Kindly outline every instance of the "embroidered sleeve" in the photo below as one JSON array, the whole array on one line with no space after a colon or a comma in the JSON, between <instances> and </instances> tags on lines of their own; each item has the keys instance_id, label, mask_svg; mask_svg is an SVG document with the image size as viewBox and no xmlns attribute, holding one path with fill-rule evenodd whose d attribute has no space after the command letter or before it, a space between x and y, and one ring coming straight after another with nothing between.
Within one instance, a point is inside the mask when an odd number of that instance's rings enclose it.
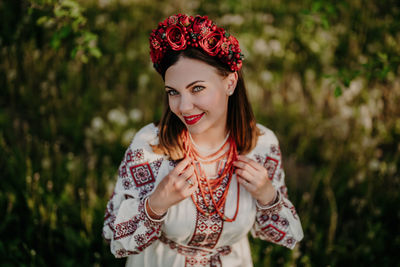
<instances>
[{"instance_id":1,"label":"embroidered sleeve","mask_svg":"<svg viewBox=\"0 0 400 267\"><path fill-rule=\"evenodd\" d=\"M160 237L161 231L162 220L155 221L148 217L145 207L145 202L148 195L152 192L157 175L163 159L150 160L146 155L146 148L141 147L134 141L129 147L119 168L117 181L112 195L107 205L104 219L103 236L110 244L111 251L115 257L125 257L132 254L138 254Z\"/></svg>"},{"instance_id":2,"label":"embroidered sleeve","mask_svg":"<svg viewBox=\"0 0 400 267\"><path fill-rule=\"evenodd\" d=\"M256 205L257 210L255 223L251 231L253 237L257 237L271 242L277 244L293 249L296 243L300 241L303 237L303 232L300 220L293 205L288 199L287 190L284 180L284 171L282 166L281 155L278 143L276 138L274 135L274 142L269 145L268 153L264 156L260 155L256 155L256 160L263 165L267 169L269 177L278 193L276 201L271 206L264 206Z\"/></svg>"}]
</instances>

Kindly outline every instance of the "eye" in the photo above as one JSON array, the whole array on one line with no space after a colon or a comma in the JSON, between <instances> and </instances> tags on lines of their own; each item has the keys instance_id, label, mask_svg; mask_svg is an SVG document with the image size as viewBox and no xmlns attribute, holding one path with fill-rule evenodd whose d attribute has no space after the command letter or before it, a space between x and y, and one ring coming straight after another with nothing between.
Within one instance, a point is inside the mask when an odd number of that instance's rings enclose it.
<instances>
[{"instance_id":1,"label":"eye","mask_svg":"<svg viewBox=\"0 0 400 267\"><path fill-rule=\"evenodd\" d=\"M205 87L201 86L196 86L194 87L193 87L192 91L195 93L202 91Z\"/></svg>"},{"instance_id":2,"label":"eye","mask_svg":"<svg viewBox=\"0 0 400 267\"><path fill-rule=\"evenodd\" d=\"M171 89L169 90L167 90L167 94L170 96L174 96L179 94L179 92L175 90Z\"/></svg>"}]
</instances>

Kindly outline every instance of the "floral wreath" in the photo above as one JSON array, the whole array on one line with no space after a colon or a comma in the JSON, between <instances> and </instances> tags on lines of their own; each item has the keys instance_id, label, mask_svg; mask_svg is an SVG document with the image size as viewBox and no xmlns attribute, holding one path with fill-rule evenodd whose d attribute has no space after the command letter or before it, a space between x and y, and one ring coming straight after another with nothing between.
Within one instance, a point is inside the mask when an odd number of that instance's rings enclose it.
<instances>
[{"instance_id":1,"label":"floral wreath","mask_svg":"<svg viewBox=\"0 0 400 267\"><path fill-rule=\"evenodd\" d=\"M213 57L218 57L223 63L227 64L232 71L237 71L241 69L242 65L243 55L239 46L239 42L236 38L225 31L225 29L218 27L206 16L202 16L198 15L194 17L181 14L177 14L169 17L159 24L156 30L155 28L150 35L150 56L156 70L160 73L160 64L166 52L171 49L177 51L185 50L189 46L200 48Z\"/></svg>"}]
</instances>

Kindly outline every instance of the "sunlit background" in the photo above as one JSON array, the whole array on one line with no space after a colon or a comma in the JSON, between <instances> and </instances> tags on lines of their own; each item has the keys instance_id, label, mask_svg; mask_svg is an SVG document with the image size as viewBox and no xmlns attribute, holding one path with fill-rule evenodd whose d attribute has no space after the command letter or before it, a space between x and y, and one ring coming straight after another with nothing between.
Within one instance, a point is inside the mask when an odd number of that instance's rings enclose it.
<instances>
[{"instance_id":1,"label":"sunlit background","mask_svg":"<svg viewBox=\"0 0 400 267\"><path fill-rule=\"evenodd\" d=\"M0 1L0 266L123 266L125 261L114 259L101 235L104 211L117 177L117 169L130 140L141 127L160 118L163 100L162 80L153 69L149 57L148 33L165 17L177 13L206 15L238 38L245 57L243 70L252 104L258 121L275 131L280 141L289 194L299 213L305 233L304 240L292 251L263 241L251 239L254 266L352 266L396 266L400 244L400 171L400 3L395 0L368 0L337 1L247 0L203 1L181 0L166 1L114 0Z\"/></svg>"}]
</instances>

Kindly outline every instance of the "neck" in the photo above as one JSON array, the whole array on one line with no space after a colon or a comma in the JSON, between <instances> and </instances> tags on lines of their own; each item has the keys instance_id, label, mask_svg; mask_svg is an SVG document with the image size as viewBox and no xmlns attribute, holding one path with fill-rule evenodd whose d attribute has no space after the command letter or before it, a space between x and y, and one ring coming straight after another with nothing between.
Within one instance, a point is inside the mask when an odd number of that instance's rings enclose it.
<instances>
[{"instance_id":1,"label":"neck","mask_svg":"<svg viewBox=\"0 0 400 267\"><path fill-rule=\"evenodd\" d=\"M216 132L215 133L199 134L190 134L189 132L190 137L196 148L197 149L204 152L211 151L218 149L224 144L228 136L229 136L229 132L226 130L222 131Z\"/></svg>"}]
</instances>

